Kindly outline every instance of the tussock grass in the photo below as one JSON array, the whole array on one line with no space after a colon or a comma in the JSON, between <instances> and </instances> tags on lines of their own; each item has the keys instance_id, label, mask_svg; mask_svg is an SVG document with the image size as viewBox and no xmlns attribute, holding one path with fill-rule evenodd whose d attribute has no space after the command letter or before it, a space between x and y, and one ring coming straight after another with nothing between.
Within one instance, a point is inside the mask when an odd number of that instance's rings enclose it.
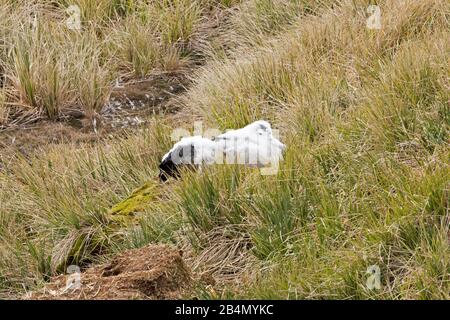
<instances>
[{"instance_id":1,"label":"tussock grass","mask_svg":"<svg viewBox=\"0 0 450 320\"><path fill-rule=\"evenodd\" d=\"M9 108L7 104L7 92L2 87L0 90L0 125L6 124L8 120L9 116Z\"/></svg>"},{"instance_id":2,"label":"tussock grass","mask_svg":"<svg viewBox=\"0 0 450 320\"><path fill-rule=\"evenodd\" d=\"M197 27L200 21L202 9L199 2L195 1L179 0L162 0L155 8L155 12L153 18L157 19L159 28L164 42L168 44L183 43L187 43L194 35Z\"/></svg>"},{"instance_id":3,"label":"tussock grass","mask_svg":"<svg viewBox=\"0 0 450 320\"><path fill-rule=\"evenodd\" d=\"M2 220L2 250L9 258L2 256L2 278L4 277L8 287L18 285L28 286L32 284L23 274L10 276L3 274L12 270L11 265L20 266L25 274L31 274L31 281L44 280L48 275L65 270L65 266L72 263L83 265L102 253L110 253L115 246L113 240L124 239L117 223L109 213L110 209L128 195L135 188L147 182L157 184L157 172L153 164L161 156L160 152L148 150L147 146L152 135L148 132L144 132L138 137L123 138L122 143L115 141L113 145L107 144L97 149L88 146L80 147L64 145L56 146L47 152L45 157L30 159L18 158L1 176L2 201L0 208L0 216ZM9 250L3 251L3 245L15 246L15 255L9 256ZM17 226L23 236L13 232ZM21 206L13 206L14 201L21 201ZM11 188L12 177L15 177L15 187ZM123 167L122 163L130 163L129 169ZM19 237L14 240L15 234ZM42 275L36 279L37 274Z\"/></svg>"},{"instance_id":4,"label":"tussock grass","mask_svg":"<svg viewBox=\"0 0 450 320\"><path fill-rule=\"evenodd\" d=\"M246 229L252 237L254 253L260 258L274 263L273 278L265 278L268 273L262 273L261 281L244 292L243 297L280 298L405 298L448 297L448 265L442 247L448 247L448 191L448 141L449 134L448 109L448 40L448 3L438 1L430 5L415 1L402 2L386 1L381 3L384 25L380 31L366 30L363 3L345 2L320 14L300 18L288 36L266 43L258 50L238 55L235 60L214 62L198 76L196 84L185 98L186 107L222 128L238 127L260 118L270 119L282 128L289 146L288 157L281 169L283 174L267 186L259 179L258 186L263 194L249 206L244 199L238 202L244 210L232 210L242 216L250 216L252 221ZM216 216L220 206L215 195L224 193L226 189L218 190L220 183L206 183L199 194L200 199L210 199L207 206L194 206L200 221L208 221L204 216ZM380 265L383 276L383 290L374 293L365 287L366 268L373 264ZM434 270L424 264L422 247L405 245L411 241L425 243L426 251L441 255ZM422 280L408 282L414 277L427 277L428 272L438 274L439 285L424 289ZM427 202L437 193L441 207L427 211ZM420 276L415 268L423 268ZM379 239L372 236L381 231Z\"/></svg>"},{"instance_id":5,"label":"tussock grass","mask_svg":"<svg viewBox=\"0 0 450 320\"><path fill-rule=\"evenodd\" d=\"M180 49L176 46L172 46L163 42L159 37L157 30L157 24L149 17L150 21L146 21L141 18L136 18L132 17L123 22L123 29L119 29L113 38L113 42L117 48L118 54L114 62L122 67L125 72L133 73L137 77L145 77L161 71L174 72L182 70L188 63L188 59L181 56Z\"/></svg>"},{"instance_id":6,"label":"tussock grass","mask_svg":"<svg viewBox=\"0 0 450 320\"><path fill-rule=\"evenodd\" d=\"M378 1L382 11L382 29L366 29L367 7L372 1L249 1L222 1L222 6L234 6L230 22L241 17L271 17L265 20L249 19L223 29L224 34L234 34L243 47L208 63L194 76L194 83L183 98L185 118L202 118L207 126L225 128L239 127L261 118L270 120L281 132L281 140L289 145L277 175L263 176L257 169L219 165L205 168L200 172L184 172L184 179L161 185L155 180L159 159L170 146L171 125L156 120L147 131L92 146L54 146L28 159L18 158L0 170L0 293L7 297L38 286L51 275L61 272L68 263L86 264L123 249L141 247L150 242L172 243L188 250L188 261L195 271L212 273L225 288L216 291L200 290L203 298L356 299L449 299L449 183L449 91L449 5L447 1ZM186 18L195 23L180 27L175 21L165 24L153 23L134 5L101 19L103 24L113 23L121 27L109 36L86 33L86 51L79 47L74 52L99 52L93 69L103 70L110 52L116 52L119 71L143 77L164 66L158 57L176 49L174 61L185 58L187 44L196 37L197 26L211 1L198 1ZM371 290L366 286L367 268L373 265L380 266L382 289ZM159 3L158 10L167 10L167 16L181 14L174 6L189 5L181 1ZM112 218L111 208L118 208L130 218L122 224ZM99 95L92 90L93 94L70 93L78 97L87 97L95 111ZM127 34L136 34L136 42L125 41ZM144 42L147 35L158 44ZM88 70L83 63L77 62L81 70Z\"/></svg>"},{"instance_id":7,"label":"tussock grass","mask_svg":"<svg viewBox=\"0 0 450 320\"><path fill-rule=\"evenodd\" d=\"M179 0L173 1L130 1L126 0L108 1L42 1L31 2L23 1L2 1L1 8L0 56L1 60L2 84L16 91L14 104L22 107L23 112L35 112L40 116L55 120L68 109L81 109L91 118L103 108L116 79L144 78L156 74L167 72L184 72L194 53L198 55L200 49L192 43L209 31L200 27L209 18L203 8L207 4L200 0L192 1ZM223 6L218 3L210 2L210 6ZM74 28L78 17L80 29ZM80 10L68 9L74 6Z\"/></svg>"}]
</instances>

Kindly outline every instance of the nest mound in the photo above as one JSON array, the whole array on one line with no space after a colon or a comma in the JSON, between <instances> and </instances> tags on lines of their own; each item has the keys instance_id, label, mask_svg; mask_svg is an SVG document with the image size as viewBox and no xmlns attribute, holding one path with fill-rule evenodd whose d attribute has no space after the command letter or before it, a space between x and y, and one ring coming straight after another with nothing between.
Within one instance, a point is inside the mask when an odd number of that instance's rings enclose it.
<instances>
[{"instance_id":1,"label":"nest mound","mask_svg":"<svg viewBox=\"0 0 450 320\"><path fill-rule=\"evenodd\" d=\"M178 299L184 296L192 286L192 280L191 273L184 263L181 251L164 245L150 245L142 248L126 251L115 257L107 264L92 267L79 274L61 275L56 277L40 291L32 294L32 299L112 299Z\"/></svg>"}]
</instances>

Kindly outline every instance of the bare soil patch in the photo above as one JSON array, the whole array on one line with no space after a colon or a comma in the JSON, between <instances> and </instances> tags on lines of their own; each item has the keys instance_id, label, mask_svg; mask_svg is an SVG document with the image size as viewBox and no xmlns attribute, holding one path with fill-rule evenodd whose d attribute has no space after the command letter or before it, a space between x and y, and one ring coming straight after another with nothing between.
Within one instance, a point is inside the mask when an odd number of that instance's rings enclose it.
<instances>
[{"instance_id":1,"label":"bare soil patch","mask_svg":"<svg viewBox=\"0 0 450 320\"><path fill-rule=\"evenodd\" d=\"M74 286L67 286L68 275L61 275L54 278L40 291L34 292L27 298L43 300L110 299L178 299L186 296L191 290L193 286L193 279L190 271L183 260L181 251L165 245L150 245L145 247L126 251L113 258L109 263L92 267L81 273L81 284L78 288Z\"/></svg>"},{"instance_id":2,"label":"bare soil patch","mask_svg":"<svg viewBox=\"0 0 450 320\"><path fill-rule=\"evenodd\" d=\"M132 81L123 84L119 84L113 88L110 98L99 115L94 119L89 119L79 110L68 110L63 113L58 121L52 121L45 119L38 119L30 123L20 124L12 127L0 128L0 165L9 159L8 155L13 156L16 152L26 156L37 151L42 147L52 144L72 143L76 144L85 143L95 143L107 137L115 136L123 134L127 131L143 127L155 114L163 114L167 116L173 116L178 110L174 97L185 91L185 86L188 82L184 75L178 74L162 74L144 80Z\"/></svg>"},{"instance_id":3,"label":"bare soil patch","mask_svg":"<svg viewBox=\"0 0 450 320\"><path fill-rule=\"evenodd\" d=\"M110 129L124 129L130 127L137 126L145 122L148 117L158 113L171 114L175 113L178 109L177 105L173 103L172 98L185 91L185 85L187 81L184 77L178 74L171 75L165 74L152 77L148 79L130 82L123 85L117 85L113 90L109 101L104 108L101 115L103 124Z\"/></svg>"}]
</instances>

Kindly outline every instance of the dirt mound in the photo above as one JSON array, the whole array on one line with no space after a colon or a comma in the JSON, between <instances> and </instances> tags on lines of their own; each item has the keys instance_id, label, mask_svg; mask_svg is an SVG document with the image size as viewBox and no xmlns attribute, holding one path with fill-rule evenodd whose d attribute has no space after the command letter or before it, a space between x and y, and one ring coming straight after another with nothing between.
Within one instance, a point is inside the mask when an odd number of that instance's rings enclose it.
<instances>
[{"instance_id":1,"label":"dirt mound","mask_svg":"<svg viewBox=\"0 0 450 320\"><path fill-rule=\"evenodd\" d=\"M192 286L192 277L183 260L181 251L164 245L150 245L143 248L125 251L106 264L92 267L78 275L78 282L75 274L57 276L39 292L35 292L28 298L41 300L46 299L61 299L65 300L82 299L176 299L184 296Z\"/></svg>"}]
</instances>

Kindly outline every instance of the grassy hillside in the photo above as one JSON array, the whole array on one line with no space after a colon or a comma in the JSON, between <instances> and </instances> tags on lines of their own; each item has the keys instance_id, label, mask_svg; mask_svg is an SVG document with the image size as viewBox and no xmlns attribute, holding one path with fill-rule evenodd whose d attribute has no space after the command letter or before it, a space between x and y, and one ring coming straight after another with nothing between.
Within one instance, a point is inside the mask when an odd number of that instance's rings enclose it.
<instances>
[{"instance_id":1,"label":"grassy hillside","mask_svg":"<svg viewBox=\"0 0 450 320\"><path fill-rule=\"evenodd\" d=\"M20 1L0 0L0 72L3 76L0 94L0 123L6 126L33 118L60 119L68 109L79 108L89 117L98 116L117 78L132 80L175 72L189 74L191 82L186 92L174 101L181 107L177 124L164 115L155 116L143 130L131 131L125 136L105 139L93 145L65 144L44 146L33 154L0 154L0 297L14 297L41 286L50 276L64 272L66 266L75 263L83 267L129 248L140 248L149 243L171 243L186 251L188 264L197 272L211 275L216 281L214 288L198 288L199 298L362 299L450 299L449 131L450 127L450 2L443 0L354 0L332 1L317 0L75 1L81 8L83 27L81 31L61 29L66 1L35 1L33 7ZM170 134L180 124L191 131L195 120L202 120L204 128L236 128L258 119L269 119L288 148L277 175L263 176L256 169L218 165L199 173L186 172L184 179L162 185L156 180L159 158L171 147ZM381 29L367 29L367 6L377 3L381 10ZM366 285L368 266L380 266L382 289L369 290Z\"/></svg>"}]
</instances>

